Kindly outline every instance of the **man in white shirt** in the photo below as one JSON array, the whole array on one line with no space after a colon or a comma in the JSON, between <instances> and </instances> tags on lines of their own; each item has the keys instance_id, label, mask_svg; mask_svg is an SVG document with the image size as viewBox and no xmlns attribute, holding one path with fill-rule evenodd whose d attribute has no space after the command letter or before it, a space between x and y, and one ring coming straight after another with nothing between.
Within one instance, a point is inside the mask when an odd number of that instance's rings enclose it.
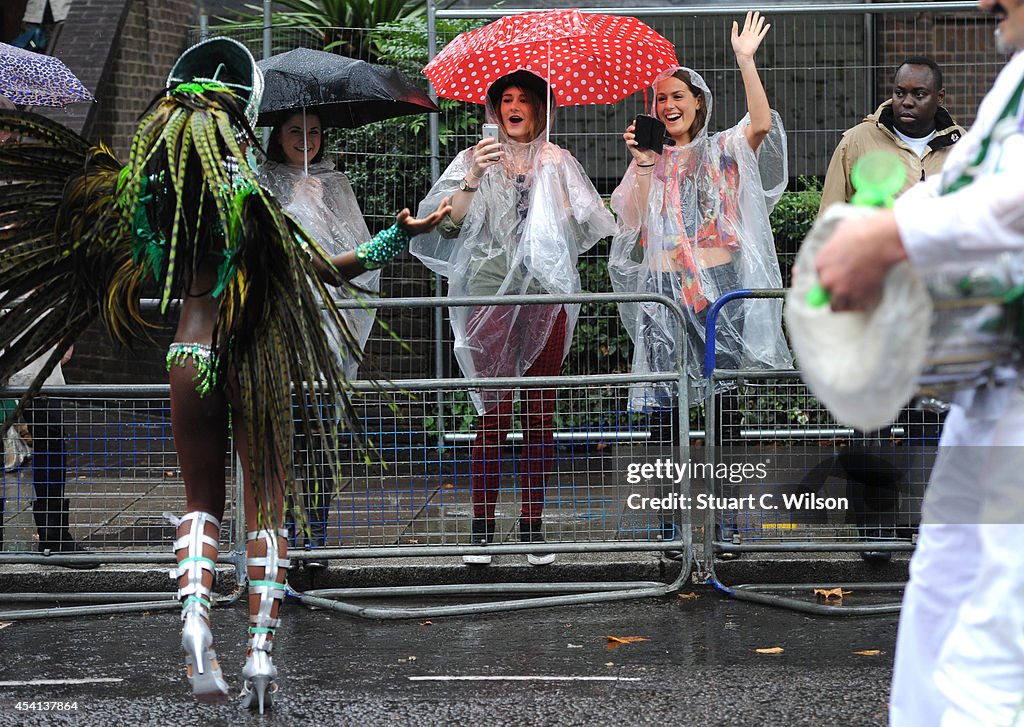
<instances>
[{"instance_id":1,"label":"man in white shirt","mask_svg":"<svg viewBox=\"0 0 1024 727\"><path fill-rule=\"evenodd\" d=\"M900 159L906 173L901 194L922 180L939 173L954 144L964 136L965 130L956 124L944 106L945 90L942 70L932 58L917 56L906 58L895 70L891 96L861 122L844 133L833 155L826 174L818 215L834 203L849 203L854 192L851 180L852 167L866 154L883 151ZM887 462L885 452L878 452L878 433L870 433L858 438L838 456L836 462L850 482L856 506L854 514L862 537L889 539L894 538L900 504L898 491L905 483L904 468ZM908 444L935 446L941 415L917 409L909 409L901 414L898 422L906 432L905 440ZM866 562L878 564L888 563L892 552L868 550L860 553Z\"/></svg>"},{"instance_id":2,"label":"man in white shirt","mask_svg":"<svg viewBox=\"0 0 1024 727\"><path fill-rule=\"evenodd\" d=\"M852 167L865 154L876 151L886 151L900 158L907 173L902 193L918 182L940 171L952 147L966 132L957 124L943 105L945 91L942 71L933 59L925 57L909 57L898 66L894 76L892 96L858 124L844 133L832 157L825 177L819 214L836 202L849 202L854 192L850 179Z\"/></svg>"},{"instance_id":3,"label":"man in white shirt","mask_svg":"<svg viewBox=\"0 0 1024 727\"><path fill-rule=\"evenodd\" d=\"M998 727L1019 721L1024 685L1024 446L1024 391L1012 383L965 392L953 406L944 426L940 450L924 501L921 531L901 614L890 706L891 726ZM951 152L941 175L916 186L897 200L893 209L863 220L841 224L816 259L817 272L835 310L865 310L875 303L889 269L905 259L923 270L939 265L955 265L966 271L1006 253L1024 254L1024 54L1016 52L981 104L975 124ZM999 18L997 37L1000 47L1017 52L1024 47L1024 0L980 0L979 7Z\"/></svg>"}]
</instances>

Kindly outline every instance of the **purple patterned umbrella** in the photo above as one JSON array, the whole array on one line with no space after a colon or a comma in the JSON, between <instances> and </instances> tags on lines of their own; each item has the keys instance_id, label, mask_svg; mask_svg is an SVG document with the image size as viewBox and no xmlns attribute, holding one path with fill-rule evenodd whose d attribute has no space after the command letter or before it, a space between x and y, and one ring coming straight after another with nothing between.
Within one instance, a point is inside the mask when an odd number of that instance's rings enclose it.
<instances>
[{"instance_id":1,"label":"purple patterned umbrella","mask_svg":"<svg viewBox=\"0 0 1024 727\"><path fill-rule=\"evenodd\" d=\"M55 57L32 52L6 44L0 43L0 94L20 106L39 106L62 107L72 103L95 101L94 97L64 63Z\"/></svg>"}]
</instances>

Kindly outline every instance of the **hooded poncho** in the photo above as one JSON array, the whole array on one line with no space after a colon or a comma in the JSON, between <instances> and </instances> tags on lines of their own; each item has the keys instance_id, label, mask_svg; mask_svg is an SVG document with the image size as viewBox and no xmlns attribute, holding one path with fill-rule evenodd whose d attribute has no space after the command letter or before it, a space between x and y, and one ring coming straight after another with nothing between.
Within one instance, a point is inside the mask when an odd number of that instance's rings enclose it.
<instances>
[{"instance_id":1,"label":"hooded poncho","mask_svg":"<svg viewBox=\"0 0 1024 727\"><path fill-rule=\"evenodd\" d=\"M516 143L501 134L505 160L487 169L459 227L441 225L450 229L414 237L410 249L427 267L448 279L450 295L574 294L582 290L577 265L579 255L615 231L614 221L580 164L569 152L547 141L544 132L528 143ZM455 355L466 378L523 376L540 353L563 306L526 306L462 307L450 309ZM420 205L419 216L435 209L443 197L452 196L471 165L472 149L459 152ZM507 392L484 390L470 392L479 413L490 411ZM567 322L564 357L568 350L580 306L566 304ZM489 101L485 118L496 124L498 115Z\"/></svg>"},{"instance_id":2,"label":"hooded poncho","mask_svg":"<svg viewBox=\"0 0 1024 727\"><path fill-rule=\"evenodd\" d=\"M271 192L282 206L320 245L327 255L332 256L353 250L371 238L349 180L327 160L308 165L308 174L301 168L269 160L261 168L260 183ZM349 309L341 311L355 340L364 348L374 321L374 314L371 310ZM356 357L346 356L340 336L325 317L327 332L335 346L347 376L355 378L358 367ZM379 291L381 270L366 271L352 280L351 284L374 293Z\"/></svg>"},{"instance_id":3,"label":"hooded poncho","mask_svg":"<svg viewBox=\"0 0 1024 727\"><path fill-rule=\"evenodd\" d=\"M738 288L782 288L781 277L768 216L784 190L788 179L785 134L780 117L773 110L771 130L755 153L744 134L749 115L729 130L708 135L708 121L691 142L683 146L665 146L653 170L646 205L640 200L635 161L612 196L612 208L618 215L619 228L610 250L609 271L614 291L621 293L658 293L680 302L686 315L687 353L686 370L691 383L703 379L704 324L710 304L728 290ZM718 316L716 341L717 365L724 367L723 361L744 368L789 368L792 361L781 330L781 300L731 301ZM677 360L675 319L664 305L655 303L619 304L620 315L634 343L633 373L674 372ZM633 386L630 393L630 409L640 411L669 406L677 399L673 386L665 382ZM697 251L701 248L725 248L731 252L735 286L723 284L733 277L720 275L719 267L702 268ZM682 69L689 73L694 86L702 90L708 120L712 110L712 95L703 78L691 69L674 68L660 75L659 81ZM703 388L696 386L690 397L703 398Z\"/></svg>"}]
</instances>

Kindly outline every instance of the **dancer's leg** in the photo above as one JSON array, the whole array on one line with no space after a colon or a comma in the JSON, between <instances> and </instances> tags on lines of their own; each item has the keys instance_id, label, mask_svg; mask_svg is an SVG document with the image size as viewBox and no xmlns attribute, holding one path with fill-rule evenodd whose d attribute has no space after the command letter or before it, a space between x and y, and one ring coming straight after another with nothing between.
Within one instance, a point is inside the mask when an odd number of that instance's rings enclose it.
<instances>
[{"instance_id":1,"label":"dancer's leg","mask_svg":"<svg viewBox=\"0 0 1024 727\"><path fill-rule=\"evenodd\" d=\"M203 396L197 392L194 380L198 373L197 365L191 356L185 356L170 366L171 406L172 429L186 491L186 514L178 523L175 548L179 597L182 601L182 646L186 653L186 670L196 698L202 701L223 701L229 693L212 645L209 623L215 564L218 553L219 527L224 509L225 477L225 456L228 439L228 410L226 398L218 388Z\"/></svg>"},{"instance_id":2,"label":"dancer's leg","mask_svg":"<svg viewBox=\"0 0 1024 727\"><path fill-rule=\"evenodd\" d=\"M244 421L241 416L236 416L233 425L235 445L243 472L247 537L246 548L246 562L249 585L249 640L243 672L242 702L245 707L258 710L262 714L266 706L272 706L278 687L276 680L278 672L271 657L275 630L280 625L279 610L285 591L285 579L289 563L287 559L287 529L280 527L274 530L270 524L261 521L249 466L253 450L250 446ZM266 504L273 524L278 526L282 525L284 498L283 478L280 473L264 490L269 500Z\"/></svg>"}]
</instances>

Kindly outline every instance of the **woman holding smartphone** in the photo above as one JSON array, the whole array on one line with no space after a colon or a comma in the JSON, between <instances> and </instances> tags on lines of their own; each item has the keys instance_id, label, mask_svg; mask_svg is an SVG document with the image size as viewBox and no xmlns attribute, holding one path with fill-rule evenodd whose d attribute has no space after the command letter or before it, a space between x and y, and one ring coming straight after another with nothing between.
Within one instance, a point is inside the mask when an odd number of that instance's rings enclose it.
<instances>
[{"instance_id":1,"label":"woman holding smartphone","mask_svg":"<svg viewBox=\"0 0 1024 727\"><path fill-rule=\"evenodd\" d=\"M420 209L435 209L439 200L451 196L452 210L434 233L416 238L409 249L429 267L449 280L449 295L571 294L582 290L577 265L578 255L615 231L615 223L583 169L571 154L546 140L552 108L546 82L529 71L518 71L494 81L487 94L485 135L479 143L459 153L420 205ZM568 350L580 306L557 305L453 307L450 312L456 358L466 378L557 375ZM501 447L512 424L514 391L482 389L469 392L480 415L472 455L473 543L483 546L493 541L496 532L495 509L501 476ZM554 458L553 419L556 395L553 389L526 389L521 393L524 443L518 470L522 495L519 534L522 543L544 542L542 522L546 475ZM554 554L530 554L529 563L539 565L553 562ZM463 556L467 564L490 564L490 554Z\"/></svg>"},{"instance_id":2,"label":"woman holding smartphone","mask_svg":"<svg viewBox=\"0 0 1024 727\"><path fill-rule=\"evenodd\" d=\"M705 325L709 308L723 293L742 288L781 288L781 277L768 215L788 184L785 132L778 114L771 110L753 58L770 26L758 12L747 13L742 30L733 22L731 41L745 90L748 114L730 129L711 135L708 129L713 95L701 75L688 68L667 69L656 82L652 115L661 121L674 145L658 150L639 147L633 123L623 135L633 160L612 197L612 207L619 216L619 228L610 253L609 270L615 291L661 293L681 303L686 317L687 355L685 365L691 382L702 382L692 390L690 402L704 398ZM792 362L781 332L781 301L739 299L724 306L717 318L716 367L732 369L751 365L786 369ZM620 304L620 314L634 342L633 373L676 371L676 322L668 309L659 303ZM630 395L631 410L653 412L652 429L665 441L677 441L677 393L673 384L660 383L635 386ZM721 408L722 441L739 438L739 402Z\"/></svg>"}]
</instances>

